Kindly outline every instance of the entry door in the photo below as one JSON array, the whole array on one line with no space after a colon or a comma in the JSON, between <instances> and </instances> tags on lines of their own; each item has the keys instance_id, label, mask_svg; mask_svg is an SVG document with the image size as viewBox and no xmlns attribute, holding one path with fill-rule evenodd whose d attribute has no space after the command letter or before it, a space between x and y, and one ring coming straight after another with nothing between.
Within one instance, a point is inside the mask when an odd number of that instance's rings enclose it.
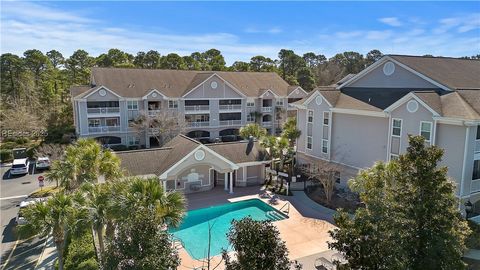
<instances>
[{"instance_id":1,"label":"entry door","mask_svg":"<svg viewBox=\"0 0 480 270\"><path fill-rule=\"evenodd\" d=\"M213 186L215 187L217 184L217 173L214 169L210 169L209 172L209 178L210 176L209 180L211 184L212 182L213 180Z\"/></svg>"}]
</instances>

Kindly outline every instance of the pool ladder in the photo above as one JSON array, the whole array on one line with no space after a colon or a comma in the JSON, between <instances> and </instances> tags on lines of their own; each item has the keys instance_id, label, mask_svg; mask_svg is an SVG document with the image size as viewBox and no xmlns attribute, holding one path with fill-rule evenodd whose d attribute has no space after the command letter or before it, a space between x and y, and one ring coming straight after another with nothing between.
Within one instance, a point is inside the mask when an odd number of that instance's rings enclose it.
<instances>
[{"instance_id":1,"label":"pool ladder","mask_svg":"<svg viewBox=\"0 0 480 270\"><path fill-rule=\"evenodd\" d=\"M287 215L288 216L289 216L290 204L290 202L286 202L280 209L279 211ZM284 211L283 209L286 207L286 208Z\"/></svg>"},{"instance_id":2,"label":"pool ladder","mask_svg":"<svg viewBox=\"0 0 480 270\"><path fill-rule=\"evenodd\" d=\"M171 235L172 239L172 242L173 248L177 249L177 250L181 248L184 248L185 246L184 242L179 238L174 235Z\"/></svg>"}]
</instances>

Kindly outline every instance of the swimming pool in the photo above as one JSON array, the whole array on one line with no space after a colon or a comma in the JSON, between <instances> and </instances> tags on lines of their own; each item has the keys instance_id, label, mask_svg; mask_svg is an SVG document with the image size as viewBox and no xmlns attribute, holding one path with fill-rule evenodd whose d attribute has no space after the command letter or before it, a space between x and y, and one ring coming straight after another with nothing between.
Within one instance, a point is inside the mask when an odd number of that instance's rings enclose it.
<instances>
[{"instance_id":1,"label":"swimming pool","mask_svg":"<svg viewBox=\"0 0 480 270\"><path fill-rule=\"evenodd\" d=\"M182 240L184 247L192 258L197 259L202 259L207 257L208 247L208 227L212 227L211 233L210 256L214 256L220 254L223 249L231 250L226 234L230 229L232 220L239 220L248 216L255 220L259 221L270 220L274 221L286 219L288 217L269 205L258 199L248 200L220 205L211 207L188 211L186 217L178 228L168 230L175 236Z\"/></svg>"}]
</instances>

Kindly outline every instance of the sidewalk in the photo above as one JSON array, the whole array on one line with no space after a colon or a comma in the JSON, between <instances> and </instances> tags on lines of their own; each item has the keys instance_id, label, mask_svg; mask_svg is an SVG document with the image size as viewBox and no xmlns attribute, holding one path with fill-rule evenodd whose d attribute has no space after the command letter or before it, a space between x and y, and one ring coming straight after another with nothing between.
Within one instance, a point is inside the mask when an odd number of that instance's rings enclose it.
<instances>
[{"instance_id":1,"label":"sidewalk","mask_svg":"<svg viewBox=\"0 0 480 270\"><path fill-rule=\"evenodd\" d=\"M310 199L305 193L304 191L292 191L293 196L282 196L283 199L287 200L305 217L307 217L324 220L334 224L334 220L333 217L336 211L323 206Z\"/></svg>"},{"instance_id":2,"label":"sidewalk","mask_svg":"<svg viewBox=\"0 0 480 270\"><path fill-rule=\"evenodd\" d=\"M467 258L480 261L480 250L474 249L469 249L464 255L465 258Z\"/></svg>"},{"instance_id":3,"label":"sidewalk","mask_svg":"<svg viewBox=\"0 0 480 270\"><path fill-rule=\"evenodd\" d=\"M55 269L54 265L57 258L57 255L55 245L52 237L49 237L47 241L43 251L39 258L36 267L35 265L35 270L50 270Z\"/></svg>"}]
</instances>

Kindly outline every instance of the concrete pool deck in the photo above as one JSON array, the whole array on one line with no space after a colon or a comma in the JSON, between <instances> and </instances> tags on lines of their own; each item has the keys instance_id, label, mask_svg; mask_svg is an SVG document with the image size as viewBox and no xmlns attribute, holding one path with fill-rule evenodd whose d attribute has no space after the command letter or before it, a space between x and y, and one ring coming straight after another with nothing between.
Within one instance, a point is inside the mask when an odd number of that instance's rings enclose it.
<instances>
[{"instance_id":1,"label":"concrete pool deck","mask_svg":"<svg viewBox=\"0 0 480 270\"><path fill-rule=\"evenodd\" d=\"M295 192L293 196L279 196L279 203L271 206L279 209L287 203L290 203L289 219L274 222L280 233L282 240L286 242L290 259L294 260L311 256L328 251L327 241L331 240L328 231L335 228L332 217L335 211L321 206L312 201L302 192ZM257 186L253 187L235 188L235 193L231 194L223 190L223 187L217 187L210 191L186 195L188 202L188 210L192 210L232 202L256 198L268 203L268 200L258 197L262 192L261 187ZM180 248L179 252L181 260L181 266L177 269L191 269L195 267L199 267L206 266L206 261L199 261L191 258L184 248ZM220 254L211 259L212 270L217 264L221 264L216 269L223 269Z\"/></svg>"}]
</instances>

